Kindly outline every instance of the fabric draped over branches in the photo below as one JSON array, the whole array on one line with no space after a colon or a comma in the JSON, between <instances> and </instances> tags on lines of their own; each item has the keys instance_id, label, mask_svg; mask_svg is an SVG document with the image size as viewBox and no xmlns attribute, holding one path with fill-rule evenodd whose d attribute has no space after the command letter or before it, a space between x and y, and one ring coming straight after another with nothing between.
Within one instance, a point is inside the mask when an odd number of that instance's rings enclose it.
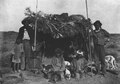
<instances>
[{"instance_id":1,"label":"fabric draped over branches","mask_svg":"<svg viewBox=\"0 0 120 84\"><path fill-rule=\"evenodd\" d=\"M26 8L25 16L26 15L27 17L23 20L28 20L30 23L35 24L36 19L37 21L37 31L41 31L45 33L50 33L57 38L62 37L66 37L73 36L79 33L85 33L86 27L86 25L90 25L91 24L87 24L87 21L83 15L70 15L69 17L68 13L56 14L46 14L40 11L36 13L33 12L29 9L31 8Z\"/></svg>"},{"instance_id":2,"label":"fabric draped over branches","mask_svg":"<svg viewBox=\"0 0 120 84\"><path fill-rule=\"evenodd\" d=\"M42 48L43 52L47 52L44 54L51 56L54 54L54 50L57 48L59 48L63 50L66 57L70 52L69 47L71 45L72 41L74 45L78 44L79 46L79 48L83 48L83 50L88 51L88 49L86 49L88 45L88 34L89 26L90 28L92 24L91 24L89 20L88 20L82 15L68 15L68 13L56 14L46 14L41 11L40 11L36 13L33 12L29 9L31 8L26 8L25 16L26 14L26 16L24 20L26 20L34 26L35 26L35 22L37 22L37 40L39 43L43 41L45 42L44 45L46 45Z\"/></svg>"}]
</instances>

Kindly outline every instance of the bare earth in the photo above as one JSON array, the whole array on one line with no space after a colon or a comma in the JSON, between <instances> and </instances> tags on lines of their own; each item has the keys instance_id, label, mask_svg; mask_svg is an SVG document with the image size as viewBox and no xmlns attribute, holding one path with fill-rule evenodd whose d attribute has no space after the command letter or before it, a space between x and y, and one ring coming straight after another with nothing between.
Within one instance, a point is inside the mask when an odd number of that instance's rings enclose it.
<instances>
[{"instance_id":1,"label":"bare earth","mask_svg":"<svg viewBox=\"0 0 120 84\"><path fill-rule=\"evenodd\" d=\"M18 34L14 32L10 32L2 33L0 31L0 71L1 71L3 75L2 79L0 76L0 84L53 84L49 82L48 83L48 79L43 78L42 74L35 74L30 72L24 71L23 71L20 73L14 73L16 74L11 73L11 71L8 67L10 67L9 56L9 52L11 49L14 43L15 39L17 35ZM105 77L98 75L93 75L92 77L87 75L87 76L82 78L79 80L74 79L62 81L60 82L55 83L58 84L120 84L120 34L115 34L113 35L112 33L111 38L110 43L106 45L106 54L111 54L116 57L116 59L119 65L118 71L118 75L113 74L109 72L108 71ZM1 66L7 67L8 68L1 68Z\"/></svg>"},{"instance_id":2,"label":"bare earth","mask_svg":"<svg viewBox=\"0 0 120 84\"><path fill-rule=\"evenodd\" d=\"M43 78L42 74L35 74L31 72L26 71L22 71L19 73L11 73L11 72L4 74L2 80L3 82L0 84L54 84L50 82L48 82L48 79ZM84 77L78 80L71 78L70 80L66 80L55 83L58 84L120 84L120 79L119 81L120 77L120 73L118 71L118 75L113 74L109 72L108 71L105 77L104 77L100 75L96 75L90 74L93 76L87 76L89 75L85 76L87 77L83 76Z\"/></svg>"}]
</instances>

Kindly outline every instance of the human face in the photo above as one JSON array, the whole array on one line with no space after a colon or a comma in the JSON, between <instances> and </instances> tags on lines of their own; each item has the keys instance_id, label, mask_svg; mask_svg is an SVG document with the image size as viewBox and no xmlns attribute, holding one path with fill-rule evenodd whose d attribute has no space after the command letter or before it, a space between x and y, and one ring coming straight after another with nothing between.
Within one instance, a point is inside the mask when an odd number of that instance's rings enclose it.
<instances>
[{"instance_id":1,"label":"human face","mask_svg":"<svg viewBox=\"0 0 120 84\"><path fill-rule=\"evenodd\" d=\"M20 44L22 42L18 39L16 42L16 44Z\"/></svg>"},{"instance_id":2,"label":"human face","mask_svg":"<svg viewBox=\"0 0 120 84\"><path fill-rule=\"evenodd\" d=\"M99 30L101 26L98 22L95 26L95 29L98 30Z\"/></svg>"}]
</instances>

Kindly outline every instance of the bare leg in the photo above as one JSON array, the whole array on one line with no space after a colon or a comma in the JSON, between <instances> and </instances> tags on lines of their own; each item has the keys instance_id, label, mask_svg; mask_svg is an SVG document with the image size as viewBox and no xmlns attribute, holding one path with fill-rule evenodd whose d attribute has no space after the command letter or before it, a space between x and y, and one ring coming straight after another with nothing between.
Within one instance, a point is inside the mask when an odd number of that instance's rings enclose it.
<instances>
[{"instance_id":1,"label":"bare leg","mask_svg":"<svg viewBox=\"0 0 120 84\"><path fill-rule=\"evenodd\" d=\"M16 65L18 64L14 63L13 66L13 70L15 73L17 69Z\"/></svg>"}]
</instances>

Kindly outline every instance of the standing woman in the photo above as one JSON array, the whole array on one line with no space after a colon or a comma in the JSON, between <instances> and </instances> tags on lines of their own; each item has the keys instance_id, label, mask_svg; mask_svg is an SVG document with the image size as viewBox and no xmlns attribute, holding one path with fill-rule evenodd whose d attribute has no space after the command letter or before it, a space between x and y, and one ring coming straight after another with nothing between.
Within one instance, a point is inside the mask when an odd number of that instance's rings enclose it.
<instances>
[{"instance_id":1,"label":"standing woman","mask_svg":"<svg viewBox=\"0 0 120 84\"><path fill-rule=\"evenodd\" d=\"M19 31L17 39L21 40L23 43L23 47L25 55L25 68L23 69L28 70L30 70L30 65L31 67L30 63L30 59L32 52L32 46L34 42L34 31L32 27L30 26L28 25L30 25L30 21L26 19L25 18L22 22L23 26L19 29Z\"/></svg>"},{"instance_id":2,"label":"standing woman","mask_svg":"<svg viewBox=\"0 0 120 84\"><path fill-rule=\"evenodd\" d=\"M95 30L94 31L94 37L95 51L95 57L96 65L98 73L99 74L105 75L106 73L105 59L105 51L104 46L109 37L109 33L105 30L101 28L102 24L98 19L95 23L94 21ZM100 71L101 68L102 73ZM101 67L100 66L101 63Z\"/></svg>"}]
</instances>

